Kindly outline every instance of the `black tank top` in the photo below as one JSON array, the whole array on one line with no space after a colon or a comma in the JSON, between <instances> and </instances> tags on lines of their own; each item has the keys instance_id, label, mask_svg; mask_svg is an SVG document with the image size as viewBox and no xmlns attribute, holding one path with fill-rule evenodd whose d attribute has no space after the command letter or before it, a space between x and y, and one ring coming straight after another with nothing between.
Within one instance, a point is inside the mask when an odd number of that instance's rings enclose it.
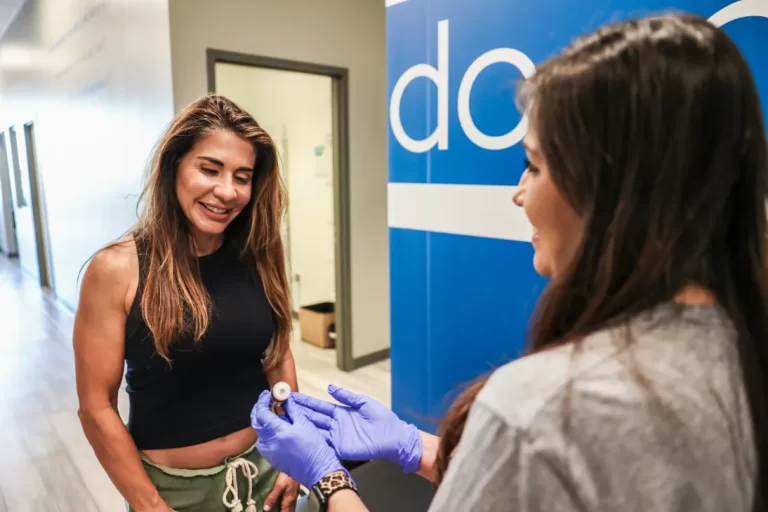
<instances>
[{"instance_id":1,"label":"black tank top","mask_svg":"<svg viewBox=\"0 0 768 512\"><path fill-rule=\"evenodd\" d=\"M263 368L262 360L274 334L275 326L273 312L268 303L260 277L239 260L237 252L230 244L225 244L216 252L199 258L201 279L212 299L212 312L208 328L202 340L195 343L190 335L180 337L169 349L170 365L156 353L152 336L142 317L140 303L148 263L143 243L137 241L137 252L139 256L139 285L126 325L125 348L127 391L130 403L128 429L139 450L179 448L210 441L250 426L250 412L260 393L269 387Z\"/></svg>"}]
</instances>

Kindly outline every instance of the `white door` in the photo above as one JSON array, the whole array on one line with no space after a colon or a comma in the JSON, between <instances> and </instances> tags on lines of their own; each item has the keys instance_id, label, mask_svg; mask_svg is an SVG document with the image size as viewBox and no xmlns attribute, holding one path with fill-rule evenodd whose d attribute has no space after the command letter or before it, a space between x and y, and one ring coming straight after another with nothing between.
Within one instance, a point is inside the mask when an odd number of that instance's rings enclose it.
<instances>
[{"instance_id":1,"label":"white door","mask_svg":"<svg viewBox=\"0 0 768 512\"><path fill-rule=\"evenodd\" d=\"M13 205L16 228L16 236L19 258L22 269L32 276L39 280L40 277L34 218L33 219L31 190L26 155L26 146L24 142L23 128L12 127L9 133L9 150L10 156Z\"/></svg>"},{"instance_id":2,"label":"white door","mask_svg":"<svg viewBox=\"0 0 768 512\"><path fill-rule=\"evenodd\" d=\"M6 135L0 133L0 248L6 256L17 255L17 250L13 215L13 200L10 161L8 157Z\"/></svg>"}]
</instances>

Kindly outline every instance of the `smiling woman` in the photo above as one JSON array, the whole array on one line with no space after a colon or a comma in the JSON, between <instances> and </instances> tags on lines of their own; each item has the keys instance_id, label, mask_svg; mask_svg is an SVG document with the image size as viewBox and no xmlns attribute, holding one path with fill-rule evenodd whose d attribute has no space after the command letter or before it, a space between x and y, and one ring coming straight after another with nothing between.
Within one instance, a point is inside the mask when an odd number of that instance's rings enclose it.
<instances>
[{"instance_id":1,"label":"smiling woman","mask_svg":"<svg viewBox=\"0 0 768 512\"><path fill-rule=\"evenodd\" d=\"M523 143L528 158L525 162L526 169L513 199L517 205L523 207L533 229L532 243L535 250L533 266L540 275L550 277L558 273L572 257L576 249L578 234L582 231L583 223L582 217L558 191L552 179L541 151L534 125L531 125Z\"/></svg>"},{"instance_id":2,"label":"smiling woman","mask_svg":"<svg viewBox=\"0 0 768 512\"><path fill-rule=\"evenodd\" d=\"M383 460L438 484L430 511L511 510L518 512L627 510L768 512L768 344L768 226L765 207L768 196L768 150L765 125L755 83L740 50L726 34L698 16L669 14L607 25L576 40L521 84L520 105L531 119L524 143L529 161L513 197L534 225L535 269L550 279L529 322L527 353L469 385L453 403L439 429L440 439L422 432L370 398L329 385L329 393L339 405L294 393L282 406L289 421L271 412L269 392L261 395L251 419L259 435L257 446L269 461L312 489L313 497L328 512L366 510L340 460Z\"/></svg>"},{"instance_id":3,"label":"smiling woman","mask_svg":"<svg viewBox=\"0 0 768 512\"><path fill-rule=\"evenodd\" d=\"M251 143L232 132L221 130L213 133L199 142L182 160L179 166L176 193L180 206L190 223L190 230L199 255L211 253L219 242L219 238L232 220L237 217L250 202L252 191L253 163L256 159L255 149Z\"/></svg>"},{"instance_id":4,"label":"smiling woman","mask_svg":"<svg viewBox=\"0 0 768 512\"><path fill-rule=\"evenodd\" d=\"M141 218L126 237L97 252L85 273L76 320L74 338L81 424L101 463L134 512L268 510L279 503L281 512L295 510L299 485L270 466L253 447L257 436L249 424L249 413L260 392L283 380L297 390L295 365L289 346L292 321L280 228L285 198L272 139L247 112L222 96L209 95L191 104L174 119L159 144L142 197L144 208ZM124 368L131 410L127 427L122 422L115 406Z\"/></svg>"}]
</instances>

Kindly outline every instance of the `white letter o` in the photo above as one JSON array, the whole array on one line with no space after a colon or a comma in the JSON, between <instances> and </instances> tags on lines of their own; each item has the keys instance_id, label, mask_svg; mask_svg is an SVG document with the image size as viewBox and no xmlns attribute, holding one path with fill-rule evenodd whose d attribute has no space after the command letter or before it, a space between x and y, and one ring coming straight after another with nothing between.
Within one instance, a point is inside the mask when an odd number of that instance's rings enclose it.
<instances>
[{"instance_id":1,"label":"white letter o","mask_svg":"<svg viewBox=\"0 0 768 512\"><path fill-rule=\"evenodd\" d=\"M490 136L485 134L478 129L473 121L470 109L470 95L474 82L481 72L491 64L500 63L507 63L517 67L526 78L532 76L535 71L535 65L525 54L517 50L509 48L498 48L487 52L479 57L470 65L465 74L460 85L458 95L458 114L461 125L468 138L480 147L490 150L500 150L508 148L518 143L524 137L527 130L527 116L524 115L516 127L506 134L498 136Z\"/></svg>"}]
</instances>

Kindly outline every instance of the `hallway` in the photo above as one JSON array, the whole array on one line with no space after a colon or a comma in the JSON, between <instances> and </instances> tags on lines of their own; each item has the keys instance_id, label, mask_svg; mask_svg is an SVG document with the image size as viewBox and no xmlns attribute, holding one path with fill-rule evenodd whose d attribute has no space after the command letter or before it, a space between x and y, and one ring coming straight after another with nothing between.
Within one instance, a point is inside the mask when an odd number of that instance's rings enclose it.
<instances>
[{"instance_id":1,"label":"hallway","mask_svg":"<svg viewBox=\"0 0 768 512\"><path fill-rule=\"evenodd\" d=\"M0 458L0 511L100 511L90 487L95 491L109 491L110 480L92 482L86 487L82 475L90 473L87 458L76 455L90 448L86 443L80 443L71 435L74 429L79 429L73 358L71 347L72 315L39 288L34 280L22 274L17 262L0 256L0 393L0 446L3 452Z\"/></svg>"},{"instance_id":2,"label":"hallway","mask_svg":"<svg viewBox=\"0 0 768 512\"><path fill-rule=\"evenodd\" d=\"M73 321L72 313L39 288L34 279L21 272L16 260L9 260L0 253L0 451L0 512L111 512L124 510L123 501L99 464L82 431L77 415L77 401L71 340ZM390 401L390 367L388 360L350 373L339 372L334 363L334 350L322 350L301 341L293 341L300 390L315 396L328 398L323 388L330 382L370 395L388 405ZM121 388L119 403L121 417L127 418L128 398Z\"/></svg>"}]
</instances>

